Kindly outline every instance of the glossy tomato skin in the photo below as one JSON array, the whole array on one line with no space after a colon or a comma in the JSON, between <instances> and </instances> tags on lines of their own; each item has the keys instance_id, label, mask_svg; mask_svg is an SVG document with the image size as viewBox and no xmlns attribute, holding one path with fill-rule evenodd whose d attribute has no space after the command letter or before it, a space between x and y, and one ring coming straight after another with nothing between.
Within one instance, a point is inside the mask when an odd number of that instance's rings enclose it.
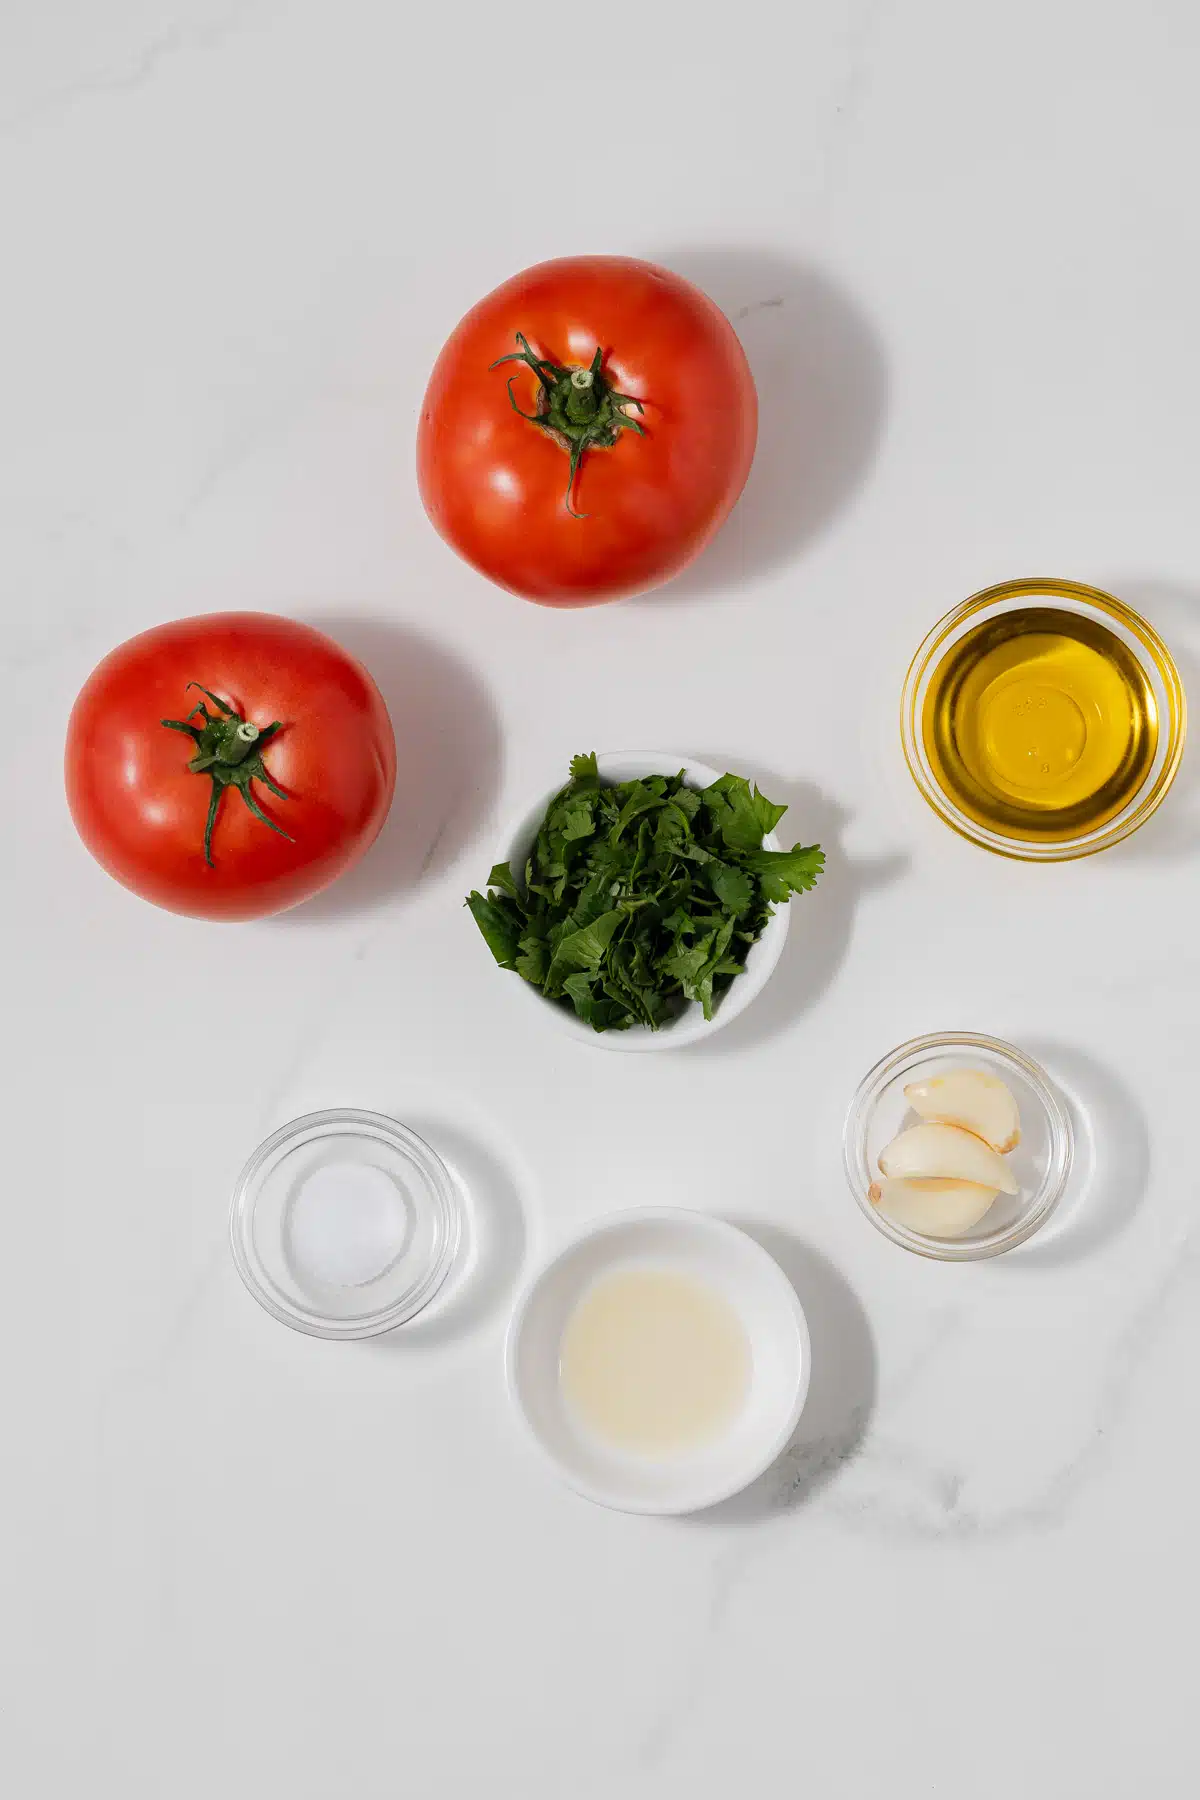
<instances>
[{"instance_id":1,"label":"glossy tomato skin","mask_svg":"<svg viewBox=\"0 0 1200 1800\"><path fill-rule=\"evenodd\" d=\"M439 355L423 402L416 460L421 494L429 518L448 543L479 571L510 591L546 605L573 606L620 598L651 589L683 570L721 526L742 490L754 455L758 404L749 365L733 328L711 300L683 278L649 263L617 256L584 256L541 263L513 278L478 303L459 324ZM565 503L569 459L563 447L511 409L506 378L524 412L535 412L539 381L521 362L489 367L515 350L519 331L539 354L563 365L588 365L597 346L604 350L603 374L617 390L642 400L645 437L623 430L613 447L585 451L572 498L583 519L572 518Z\"/></svg>"},{"instance_id":2,"label":"glossy tomato skin","mask_svg":"<svg viewBox=\"0 0 1200 1800\"><path fill-rule=\"evenodd\" d=\"M205 615L158 626L118 646L98 665L79 694L68 724L65 769L68 804L83 842L108 873L140 896L168 910L206 919L245 920L281 911L317 893L357 861L377 836L389 809L396 778L395 740L384 702L368 672L322 632L281 616L244 612ZM201 695L186 686L198 681L262 728L278 718L284 727L263 751L263 765L289 797L281 800L256 781L253 792L262 809L291 835L291 843L255 819L233 789L223 796L212 839L213 868L206 865L202 849L211 782L186 767L192 748L187 737L161 726L161 718L183 719Z\"/></svg>"}]
</instances>

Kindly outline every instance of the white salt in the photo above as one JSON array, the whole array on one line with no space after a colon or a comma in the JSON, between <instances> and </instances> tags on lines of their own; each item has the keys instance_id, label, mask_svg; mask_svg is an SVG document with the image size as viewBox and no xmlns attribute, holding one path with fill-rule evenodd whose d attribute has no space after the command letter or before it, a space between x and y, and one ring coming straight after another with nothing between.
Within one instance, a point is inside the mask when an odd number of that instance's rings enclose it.
<instances>
[{"instance_id":1,"label":"white salt","mask_svg":"<svg viewBox=\"0 0 1200 1800\"><path fill-rule=\"evenodd\" d=\"M399 1190L385 1171L365 1163L331 1163L319 1167L306 1177L292 1198L288 1226L289 1246L293 1262L301 1273L325 1285L360 1286L374 1279L390 1266L403 1248L407 1227L406 1211Z\"/></svg>"}]
</instances>

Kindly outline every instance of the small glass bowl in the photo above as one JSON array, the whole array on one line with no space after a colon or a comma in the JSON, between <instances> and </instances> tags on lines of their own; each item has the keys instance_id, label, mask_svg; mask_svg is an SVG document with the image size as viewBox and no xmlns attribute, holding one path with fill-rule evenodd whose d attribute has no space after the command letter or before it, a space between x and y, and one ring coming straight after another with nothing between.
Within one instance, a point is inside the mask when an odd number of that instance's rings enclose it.
<instances>
[{"instance_id":1,"label":"small glass bowl","mask_svg":"<svg viewBox=\"0 0 1200 1800\"><path fill-rule=\"evenodd\" d=\"M1158 808L1172 783L1182 758L1186 731L1186 700L1183 684L1170 652L1153 628L1124 602L1095 588L1067 580L1047 578L1012 581L994 586L968 598L937 622L920 645L906 673L901 702L902 745L907 765L922 796L944 822L971 842L1002 855L1029 861L1071 860L1101 851L1128 837ZM1120 811L1090 832L1038 842L992 830L966 814L940 784L924 744L923 717L928 690L949 650L971 629L1013 610L1040 605L1092 619L1116 635L1132 654L1152 688L1159 720L1156 753L1141 786Z\"/></svg>"},{"instance_id":2,"label":"small glass bowl","mask_svg":"<svg viewBox=\"0 0 1200 1800\"><path fill-rule=\"evenodd\" d=\"M433 1149L408 1128L382 1115L348 1108L305 1115L280 1128L255 1150L238 1179L232 1199L230 1225L233 1256L241 1278L255 1299L276 1319L294 1329L327 1339L357 1339L381 1334L414 1318L438 1293L454 1264L463 1230L463 1201L450 1173Z\"/></svg>"},{"instance_id":3,"label":"small glass bowl","mask_svg":"<svg viewBox=\"0 0 1200 1800\"><path fill-rule=\"evenodd\" d=\"M985 1035L948 1031L916 1038L896 1048L867 1074L852 1101L845 1124L843 1144L844 1164L849 1185L862 1211L882 1233L903 1248L935 1260L961 1262L991 1258L1027 1240L1043 1225L1062 1195L1072 1165L1073 1135L1069 1111L1040 1066L1015 1047ZM1012 1092L1020 1113L1021 1141L1006 1159L1021 1187L1017 1196L998 1194L987 1214L971 1232L956 1238L935 1238L912 1230L893 1220L869 1200L868 1189L878 1177L878 1155L905 1125L917 1122L903 1094L904 1084L965 1068L977 1068L1001 1077Z\"/></svg>"}]
</instances>

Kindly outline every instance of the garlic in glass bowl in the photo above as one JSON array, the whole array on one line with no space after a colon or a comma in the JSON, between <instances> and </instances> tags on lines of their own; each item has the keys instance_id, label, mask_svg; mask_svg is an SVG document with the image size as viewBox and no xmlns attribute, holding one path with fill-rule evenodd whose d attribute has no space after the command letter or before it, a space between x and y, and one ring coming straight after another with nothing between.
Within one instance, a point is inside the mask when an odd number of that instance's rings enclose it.
<instances>
[{"instance_id":1,"label":"garlic in glass bowl","mask_svg":"<svg viewBox=\"0 0 1200 1800\"><path fill-rule=\"evenodd\" d=\"M1066 1105L1041 1067L1015 1047L979 1033L952 1032L927 1035L899 1046L870 1071L858 1089L847 1116L843 1149L847 1179L862 1211L882 1233L899 1246L936 1260L965 1261L992 1257L1026 1240L1043 1224L1063 1193L1072 1160L1072 1127ZM992 1077L1008 1091L1010 1106L994 1091L985 1100L980 1083L963 1081L967 1075ZM1018 1141L1006 1153L987 1141L984 1130L1006 1143L1016 1130ZM946 1119L953 1108L957 1119L972 1118L974 1131Z\"/></svg>"}]
</instances>

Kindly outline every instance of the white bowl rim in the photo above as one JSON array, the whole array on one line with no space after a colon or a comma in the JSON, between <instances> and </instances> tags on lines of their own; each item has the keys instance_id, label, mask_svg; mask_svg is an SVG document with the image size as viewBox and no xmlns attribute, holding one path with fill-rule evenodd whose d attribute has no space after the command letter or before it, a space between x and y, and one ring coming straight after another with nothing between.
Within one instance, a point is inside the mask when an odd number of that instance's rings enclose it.
<instances>
[{"instance_id":1,"label":"white bowl rim","mask_svg":"<svg viewBox=\"0 0 1200 1800\"><path fill-rule=\"evenodd\" d=\"M510 1403L542 1461L573 1491L589 1501L610 1510L643 1516L678 1517L715 1506L744 1490L768 1470L785 1449L797 1427L807 1401L812 1371L811 1336L804 1308L791 1281L774 1256L748 1230L724 1218L683 1207L637 1207L600 1215L582 1225L540 1263L519 1297L510 1319L504 1350L505 1381ZM725 1243L735 1239L756 1253L789 1311L799 1345L800 1373L790 1410L765 1449L734 1478L679 1501L620 1499L573 1473L551 1450L537 1431L524 1406L516 1365L517 1349L530 1308L540 1287L555 1268L584 1244L611 1231L643 1224L660 1224L694 1230Z\"/></svg>"},{"instance_id":2,"label":"white bowl rim","mask_svg":"<svg viewBox=\"0 0 1200 1800\"><path fill-rule=\"evenodd\" d=\"M770 920L749 952L745 973L735 978L722 996L711 1021L705 1020L698 1004L690 1001L678 1018L656 1030L636 1025L623 1030L596 1031L567 1008L550 1001L513 971L510 985L525 991L518 1003L536 1005L564 1033L597 1048L628 1053L658 1052L682 1048L704 1039L740 1015L766 986L780 959L790 924L791 902L776 905ZM699 760L671 752L635 749L597 752L597 766L603 779L606 764L646 764L646 775L683 772L690 785L701 789L720 779L721 771ZM539 799L509 817L492 863L513 862L516 845L526 836L531 818L541 820L551 800L568 784L561 780ZM776 831L764 835L763 846L774 851L782 847Z\"/></svg>"}]
</instances>

